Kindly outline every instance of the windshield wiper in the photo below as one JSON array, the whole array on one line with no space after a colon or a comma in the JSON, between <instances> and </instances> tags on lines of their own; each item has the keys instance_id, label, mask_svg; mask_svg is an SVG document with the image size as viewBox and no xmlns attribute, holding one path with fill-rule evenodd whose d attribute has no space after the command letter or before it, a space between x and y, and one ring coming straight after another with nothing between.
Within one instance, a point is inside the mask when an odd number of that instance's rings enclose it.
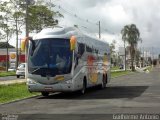
<instances>
[{"instance_id":1,"label":"windshield wiper","mask_svg":"<svg viewBox=\"0 0 160 120\"><path fill-rule=\"evenodd\" d=\"M38 71L42 69L44 69L44 67L40 67L36 69L31 72L31 74L33 74Z\"/></svg>"}]
</instances>

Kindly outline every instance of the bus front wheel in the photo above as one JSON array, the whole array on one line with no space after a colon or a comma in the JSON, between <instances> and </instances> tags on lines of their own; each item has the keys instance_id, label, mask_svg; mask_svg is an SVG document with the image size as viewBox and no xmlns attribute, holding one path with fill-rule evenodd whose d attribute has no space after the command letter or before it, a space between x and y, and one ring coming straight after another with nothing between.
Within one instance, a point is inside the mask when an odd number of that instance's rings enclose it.
<instances>
[{"instance_id":1,"label":"bus front wheel","mask_svg":"<svg viewBox=\"0 0 160 120\"><path fill-rule=\"evenodd\" d=\"M87 83L86 78L84 78L83 83L83 87L81 91L82 94L85 94L87 86Z\"/></svg>"},{"instance_id":2,"label":"bus front wheel","mask_svg":"<svg viewBox=\"0 0 160 120\"><path fill-rule=\"evenodd\" d=\"M106 88L107 80L107 75L103 75L101 87L102 89Z\"/></svg>"},{"instance_id":3,"label":"bus front wheel","mask_svg":"<svg viewBox=\"0 0 160 120\"><path fill-rule=\"evenodd\" d=\"M41 92L42 96L46 97L49 96L49 92Z\"/></svg>"}]
</instances>

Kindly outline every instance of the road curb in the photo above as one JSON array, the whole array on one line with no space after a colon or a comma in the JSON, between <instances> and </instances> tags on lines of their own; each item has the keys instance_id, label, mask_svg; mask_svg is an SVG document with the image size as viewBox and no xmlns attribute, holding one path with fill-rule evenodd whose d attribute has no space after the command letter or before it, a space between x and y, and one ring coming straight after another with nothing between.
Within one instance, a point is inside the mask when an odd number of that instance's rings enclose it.
<instances>
[{"instance_id":1,"label":"road curb","mask_svg":"<svg viewBox=\"0 0 160 120\"><path fill-rule=\"evenodd\" d=\"M18 99L8 102L4 103L0 103L0 107L2 105L5 105L13 103L18 102L29 99L39 97L37 96L42 96L40 95L35 95L33 96L20 99Z\"/></svg>"}]
</instances>

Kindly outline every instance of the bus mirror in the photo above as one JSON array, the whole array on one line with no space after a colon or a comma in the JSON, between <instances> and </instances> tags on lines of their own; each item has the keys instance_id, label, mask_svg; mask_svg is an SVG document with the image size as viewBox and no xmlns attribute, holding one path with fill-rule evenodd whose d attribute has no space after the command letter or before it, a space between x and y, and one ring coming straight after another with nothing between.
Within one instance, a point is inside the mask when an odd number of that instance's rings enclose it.
<instances>
[{"instance_id":1,"label":"bus mirror","mask_svg":"<svg viewBox=\"0 0 160 120\"><path fill-rule=\"evenodd\" d=\"M70 49L71 51L75 50L76 44L76 37L74 36L73 35L70 39Z\"/></svg>"},{"instance_id":2,"label":"bus mirror","mask_svg":"<svg viewBox=\"0 0 160 120\"><path fill-rule=\"evenodd\" d=\"M28 42L28 40L32 40L32 38L30 37L25 37L25 38L21 40L21 50L24 51L25 51L26 46Z\"/></svg>"}]
</instances>

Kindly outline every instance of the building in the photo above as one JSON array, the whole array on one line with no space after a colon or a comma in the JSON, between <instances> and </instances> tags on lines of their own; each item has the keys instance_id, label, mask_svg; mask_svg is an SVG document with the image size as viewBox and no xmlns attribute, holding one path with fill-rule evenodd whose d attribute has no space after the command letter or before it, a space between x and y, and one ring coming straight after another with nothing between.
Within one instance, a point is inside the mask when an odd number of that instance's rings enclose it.
<instances>
[{"instance_id":1,"label":"building","mask_svg":"<svg viewBox=\"0 0 160 120\"><path fill-rule=\"evenodd\" d=\"M2 65L6 64L7 60L9 62L10 59L8 58L11 56L9 56L11 52L16 52L16 49L14 48L9 48L8 50L8 54L9 54L7 57L7 49L5 48L1 48L0 51L0 66L4 66ZM19 62L20 63L25 62L25 55L23 51L21 54L21 55L18 56L19 60L18 58Z\"/></svg>"}]
</instances>

